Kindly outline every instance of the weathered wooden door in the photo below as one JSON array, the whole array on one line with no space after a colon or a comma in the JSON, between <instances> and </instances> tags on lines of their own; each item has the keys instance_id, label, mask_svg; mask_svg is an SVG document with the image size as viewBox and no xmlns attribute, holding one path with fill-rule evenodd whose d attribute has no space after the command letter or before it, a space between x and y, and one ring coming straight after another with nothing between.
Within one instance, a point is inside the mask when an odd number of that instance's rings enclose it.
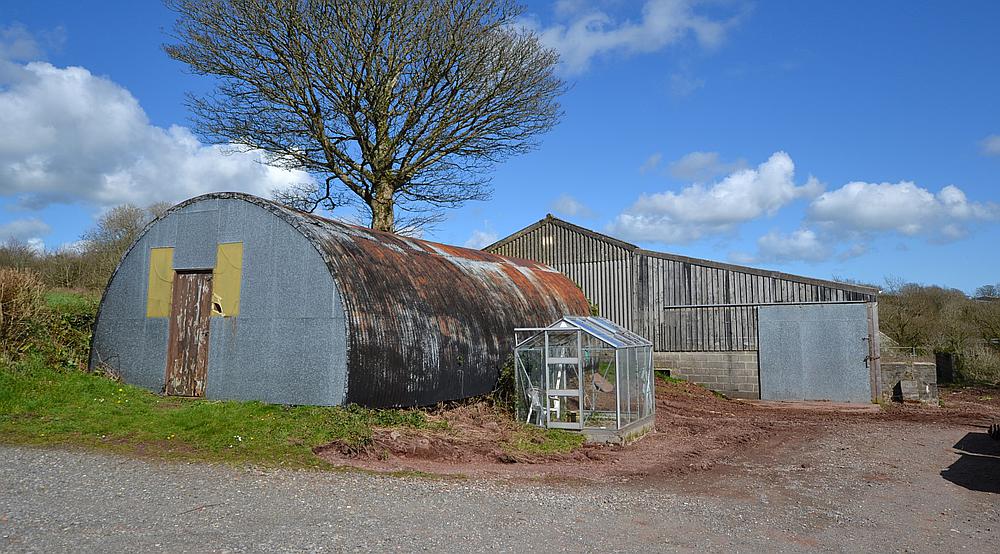
<instances>
[{"instance_id":1,"label":"weathered wooden door","mask_svg":"<svg viewBox=\"0 0 1000 554\"><path fill-rule=\"evenodd\" d=\"M165 393L169 395L186 396L204 396L207 372L209 347L209 330L211 310L211 287L212 273L208 271L191 272L177 271L174 278L169 330Z\"/></svg>"}]
</instances>

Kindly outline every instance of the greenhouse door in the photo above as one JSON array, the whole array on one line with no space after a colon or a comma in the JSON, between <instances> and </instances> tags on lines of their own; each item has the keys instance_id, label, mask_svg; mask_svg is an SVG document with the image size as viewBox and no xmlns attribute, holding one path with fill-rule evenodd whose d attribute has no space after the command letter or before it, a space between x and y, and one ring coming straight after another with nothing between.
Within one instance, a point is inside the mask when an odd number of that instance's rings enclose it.
<instances>
[{"instance_id":1,"label":"greenhouse door","mask_svg":"<svg viewBox=\"0 0 1000 554\"><path fill-rule=\"evenodd\" d=\"M578 331L564 332L546 331L545 361L546 373L546 394L547 426L551 428L572 429L583 429L583 420L581 410L583 393L581 375L580 352L580 336Z\"/></svg>"},{"instance_id":2,"label":"greenhouse door","mask_svg":"<svg viewBox=\"0 0 1000 554\"><path fill-rule=\"evenodd\" d=\"M170 315L165 390L166 395L189 396L204 396L208 362L212 272L208 271L188 272L177 271L174 280Z\"/></svg>"}]
</instances>

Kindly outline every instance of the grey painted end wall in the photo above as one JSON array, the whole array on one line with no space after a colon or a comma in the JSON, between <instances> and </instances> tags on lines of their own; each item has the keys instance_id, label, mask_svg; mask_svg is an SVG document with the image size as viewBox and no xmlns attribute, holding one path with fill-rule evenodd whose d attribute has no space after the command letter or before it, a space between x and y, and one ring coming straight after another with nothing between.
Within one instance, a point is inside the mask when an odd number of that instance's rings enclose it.
<instances>
[{"instance_id":1,"label":"grey painted end wall","mask_svg":"<svg viewBox=\"0 0 1000 554\"><path fill-rule=\"evenodd\" d=\"M238 317L212 317L206 398L255 400L291 404L339 405L344 402L346 383L346 335L343 305L334 280L320 255L305 237L282 219L254 204L240 199L208 199L178 208L153 224L126 256L111 281L103 299L94 333L91 368L103 363L118 371L126 381L160 393L165 381L168 319L145 317L150 249L156 247L174 247L174 269L201 269L214 267L217 243L243 242L243 266Z\"/></svg>"}]
</instances>

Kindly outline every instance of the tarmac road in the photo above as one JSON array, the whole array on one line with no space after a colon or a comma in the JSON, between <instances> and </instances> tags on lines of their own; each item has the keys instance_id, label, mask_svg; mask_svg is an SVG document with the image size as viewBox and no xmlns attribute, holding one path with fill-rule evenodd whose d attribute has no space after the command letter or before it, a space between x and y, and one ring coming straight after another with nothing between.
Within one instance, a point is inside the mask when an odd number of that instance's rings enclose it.
<instances>
[{"instance_id":1,"label":"tarmac road","mask_svg":"<svg viewBox=\"0 0 1000 554\"><path fill-rule=\"evenodd\" d=\"M199 552L375 550L379 551L520 552L531 550L588 552L693 550L782 551L812 550L853 551L995 551L1000 535L1000 493L989 491L994 481L1000 490L1000 457L972 469L977 485L964 486L943 478L940 472L962 460L951 446L979 432L976 428L949 425L897 424L875 433L866 428L839 430L816 442L737 460L712 470L677 476L676 482L644 483L632 481L579 484L379 476L359 472L238 469L222 465L163 462L73 450L0 445L0 552L132 551Z\"/></svg>"}]
</instances>

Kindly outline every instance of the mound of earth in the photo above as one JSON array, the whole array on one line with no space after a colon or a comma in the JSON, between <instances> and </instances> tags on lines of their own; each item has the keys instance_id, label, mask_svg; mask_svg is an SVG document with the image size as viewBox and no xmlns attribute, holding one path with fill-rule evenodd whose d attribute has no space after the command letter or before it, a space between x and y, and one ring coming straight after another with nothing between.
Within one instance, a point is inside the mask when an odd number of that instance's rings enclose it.
<instances>
[{"instance_id":1,"label":"mound of earth","mask_svg":"<svg viewBox=\"0 0 1000 554\"><path fill-rule=\"evenodd\" d=\"M530 454L511 446L526 434L525 427L483 401L431 412L429 420L448 423L443 429L375 429L371 442L361 448L336 442L317 449L317 454L334 465L356 467L379 471L415 471L445 475L490 476L568 480L622 481L664 478L710 469L724 460L775 445L807 442L819 438L846 423L877 425L887 421L961 423L987 423L1000 415L1000 391L985 389L943 389L941 406L852 406L825 402L797 403L750 402L728 399L691 383L657 382L655 431L628 445L584 445L567 454Z\"/></svg>"}]
</instances>

